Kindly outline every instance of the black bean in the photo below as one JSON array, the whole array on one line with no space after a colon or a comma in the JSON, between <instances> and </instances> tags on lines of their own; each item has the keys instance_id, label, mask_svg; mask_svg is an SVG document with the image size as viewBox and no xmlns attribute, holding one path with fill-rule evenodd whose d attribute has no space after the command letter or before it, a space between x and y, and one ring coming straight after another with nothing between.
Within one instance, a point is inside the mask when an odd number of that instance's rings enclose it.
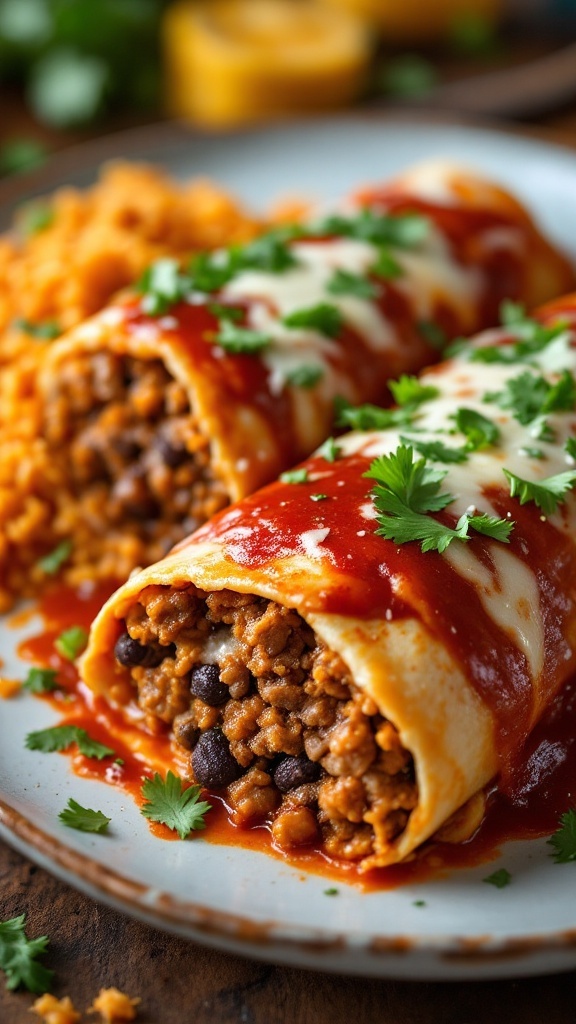
<instances>
[{"instance_id":1,"label":"black bean","mask_svg":"<svg viewBox=\"0 0 576 1024\"><path fill-rule=\"evenodd\" d=\"M152 645L148 646L140 644L138 640L132 638L126 631L116 641L114 652L116 660L126 667L130 668L139 666L146 667L156 667L169 652L168 648Z\"/></svg>"},{"instance_id":2,"label":"black bean","mask_svg":"<svg viewBox=\"0 0 576 1024\"><path fill-rule=\"evenodd\" d=\"M154 440L154 445L160 454L162 459L167 466L171 468L176 468L184 462L188 455L186 448L182 445L168 439L165 434L159 433Z\"/></svg>"},{"instance_id":3,"label":"black bean","mask_svg":"<svg viewBox=\"0 0 576 1024\"><path fill-rule=\"evenodd\" d=\"M192 754L191 760L196 782L203 786L216 789L225 787L234 781L240 776L242 769L231 753L228 741L222 732L217 727L207 731L201 735Z\"/></svg>"},{"instance_id":4,"label":"black bean","mask_svg":"<svg viewBox=\"0 0 576 1024\"><path fill-rule=\"evenodd\" d=\"M274 772L273 777L274 783L281 792L285 793L303 784L317 781L321 772L321 768L319 764L308 759L308 757L303 753L297 756L287 756L279 763Z\"/></svg>"},{"instance_id":5,"label":"black bean","mask_svg":"<svg viewBox=\"0 0 576 1024\"><path fill-rule=\"evenodd\" d=\"M192 669L190 680L190 689L192 694L211 706L216 707L224 703L229 698L229 688L220 681L220 674L218 664L201 664Z\"/></svg>"}]
</instances>

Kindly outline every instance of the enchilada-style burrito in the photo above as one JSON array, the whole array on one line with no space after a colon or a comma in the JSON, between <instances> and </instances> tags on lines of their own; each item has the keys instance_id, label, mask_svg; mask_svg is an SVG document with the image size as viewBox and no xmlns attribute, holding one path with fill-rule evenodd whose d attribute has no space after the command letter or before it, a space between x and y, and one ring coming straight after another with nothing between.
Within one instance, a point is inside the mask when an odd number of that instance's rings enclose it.
<instances>
[{"instance_id":1,"label":"enchilada-style burrito","mask_svg":"<svg viewBox=\"0 0 576 1024\"><path fill-rule=\"evenodd\" d=\"M189 778L223 795L237 824L268 820L276 844L286 850L312 842L334 857L357 861L362 870L403 860L464 807L482 806L476 795L499 773L503 781L521 744L576 663L576 295L530 319L515 304L504 307L504 326L483 334L439 366L393 384L397 406L382 410L362 406L353 412L358 429L324 445L298 468L214 518L157 564L132 577L109 601L94 623L81 671L89 687L140 718L143 730L172 731L175 742L189 753Z\"/></svg>"},{"instance_id":2,"label":"enchilada-style burrito","mask_svg":"<svg viewBox=\"0 0 576 1024\"><path fill-rule=\"evenodd\" d=\"M387 186L364 193L335 213L316 217L307 225L278 229L248 244L196 258L186 271L173 260L159 260L142 279L139 291L125 296L45 349L40 369L37 434L45 471L26 475L25 485L35 491L23 516L25 544L19 524L0 539L0 576L14 592L42 583L46 555L60 551L64 578L74 583L97 576L123 578L135 567L150 563L225 505L255 490L307 455L330 433L335 395L354 403L382 400L388 379L437 359L443 341L494 322L503 297L534 303L572 287L574 275L569 263L544 240L525 211L507 193L469 173L443 164L415 169ZM6 501L18 505L11 488Z\"/></svg>"}]
</instances>

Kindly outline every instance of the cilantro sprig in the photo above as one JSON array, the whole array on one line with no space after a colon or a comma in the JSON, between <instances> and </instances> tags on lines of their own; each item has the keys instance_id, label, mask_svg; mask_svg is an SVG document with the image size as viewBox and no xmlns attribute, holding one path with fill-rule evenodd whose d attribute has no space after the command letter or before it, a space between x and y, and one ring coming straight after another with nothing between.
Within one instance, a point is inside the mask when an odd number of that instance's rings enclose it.
<instances>
[{"instance_id":1,"label":"cilantro sprig","mask_svg":"<svg viewBox=\"0 0 576 1024\"><path fill-rule=\"evenodd\" d=\"M397 406L414 408L438 396L439 392L437 387L430 385L425 385L415 376L403 374L396 380L389 381L389 386Z\"/></svg>"},{"instance_id":2,"label":"cilantro sprig","mask_svg":"<svg viewBox=\"0 0 576 1024\"><path fill-rule=\"evenodd\" d=\"M106 831L111 819L98 810L94 810L89 808L85 808L72 798L70 798L66 808L61 811L58 816L60 821L66 826L80 831L100 834Z\"/></svg>"},{"instance_id":3,"label":"cilantro sprig","mask_svg":"<svg viewBox=\"0 0 576 1024\"><path fill-rule=\"evenodd\" d=\"M100 760L115 755L115 751L93 739L83 728L73 725L61 725L29 733L26 737L25 744L27 749L39 751L45 753L59 752L67 749L75 743L80 753L89 758Z\"/></svg>"},{"instance_id":4,"label":"cilantro sprig","mask_svg":"<svg viewBox=\"0 0 576 1024\"><path fill-rule=\"evenodd\" d=\"M27 938L25 930L25 915L23 914L5 921L0 921L0 968L5 972L7 988L12 991L21 985L31 992L40 994L49 991L55 973L37 961L45 954L49 941L46 935L31 940Z\"/></svg>"},{"instance_id":5,"label":"cilantro sprig","mask_svg":"<svg viewBox=\"0 0 576 1024\"><path fill-rule=\"evenodd\" d=\"M576 809L571 808L560 816L559 825L557 829L549 839L548 844L553 847L553 857L556 863L566 863L576 861Z\"/></svg>"},{"instance_id":6,"label":"cilantro sprig","mask_svg":"<svg viewBox=\"0 0 576 1024\"><path fill-rule=\"evenodd\" d=\"M365 476L376 481L372 494L379 525L376 533L398 544L419 541L423 552L436 551L442 554L453 540L468 541L470 529L507 544L514 523L486 515L462 515L453 529L429 514L441 511L454 501L454 496L448 493L438 493L447 471L432 468L424 457L414 461L414 450L412 446L400 445L394 453L377 457L372 463Z\"/></svg>"},{"instance_id":7,"label":"cilantro sprig","mask_svg":"<svg viewBox=\"0 0 576 1024\"><path fill-rule=\"evenodd\" d=\"M471 361L487 363L504 363L529 362L565 331L567 324L563 321L558 321L550 326L546 326L528 317L522 305L505 300L502 304L500 312L502 325L507 327L514 336L513 340L500 345L493 345L470 349L469 356Z\"/></svg>"},{"instance_id":8,"label":"cilantro sprig","mask_svg":"<svg viewBox=\"0 0 576 1024\"><path fill-rule=\"evenodd\" d=\"M562 504L568 492L576 486L576 471L567 471L535 481L531 481L521 478L504 467L503 472L510 484L510 496L518 498L521 505L533 501L547 516L555 513L559 504Z\"/></svg>"},{"instance_id":9,"label":"cilantro sprig","mask_svg":"<svg viewBox=\"0 0 576 1024\"><path fill-rule=\"evenodd\" d=\"M452 417L458 430L465 435L466 442L464 447L467 452L477 451L497 443L500 437L500 430L496 423L474 410L461 406Z\"/></svg>"},{"instance_id":10,"label":"cilantro sprig","mask_svg":"<svg viewBox=\"0 0 576 1024\"><path fill-rule=\"evenodd\" d=\"M182 780L169 770L164 781L159 773L155 773L152 779L146 779L142 786L142 794L146 801L141 808L141 814L150 820L164 824L178 833L180 839L185 839L191 832L204 829L206 825L204 818L212 806L205 801L199 801L201 787L196 785L183 790Z\"/></svg>"},{"instance_id":11,"label":"cilantro sprig","mask_svg":"<svg viewBox=\"0 0 576 1024\"><path fill-rule=\"evenodd\" d=\"M570 371L564 370L556 383L550 384L544 376L526 371L508 381L502 392L489 392L483 397L486 402L495 402L503 409L511 411L515 419L522 425L527 425L539 418L554 412L573 411L576 406L576 381Z\"/></svg>"},{"instance_id":12,"label":"cilantro sprig","mask_svg":"<svg viewBox=\"0 0 576 1024\"><path fill-rule=\"evenodd\" d=\"M76 625L64 630L56 639L54 643L55 648L60 655L67 660L73 661L80 655L87 645L88 639L88 633L83 627Z\"/></svg>"},{"instance_id":13,"label":"cilantro sprig","mask_svg":"<svg viewBox=\"0 0 576 1024\"><path fill-rule=\"evenodd\" d=\"M23 683L23 688L34 694L38 694L50 692L58 688L57 673L55 670L47 668L32 667L29 671L26 678Z\"/></svg>"}]
</instances>

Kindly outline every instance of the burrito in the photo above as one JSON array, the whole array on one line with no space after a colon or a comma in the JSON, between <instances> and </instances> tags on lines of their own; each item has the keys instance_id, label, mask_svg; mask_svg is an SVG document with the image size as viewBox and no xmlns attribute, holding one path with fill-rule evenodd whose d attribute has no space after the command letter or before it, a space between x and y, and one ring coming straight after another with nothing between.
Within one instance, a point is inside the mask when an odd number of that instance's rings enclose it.
<instances>
[{"instance_id":1,"label":"burrito","mask_svg":"<svg viewBox=\"0 0 576 1024\"><path fill-rule=\"evenodd\" d=\"M41 583L45 555L64 550L63 575L72 584L97 577L125 578L134 567L150 564L224 506L251 493L306 456L331 432L335 396L354 404L384 400L388 379L431 363L446 340L495 322L500 303L505 297L532 304L552 297L573 285L573 269L541 236L524 210L507 193L469 173L443 164L415 170L384 187L364 192L333 214L318 215L307 224L284 226L242 246L197 257L187 270L171 259L159 260L144 276L137 291L125 295L45 349L39 372L36 435L44 465L42 471L18 469L28 502L21 524L12 522L0 542L0 576L13 580L12 590ZM7 506L17 499L8 487Z\"/></svg>"},{"instance_id":2,"label":"burrito","mask_svg":"<svg viewBox=\"0 0 576 1024\"><path fill-rule=\"evenodd\" d=\"M448 824L474 830L482 789L496 777L505 780L526 737L576 665L576 301L575 295L529 319L514 303L504 307L504 326L485 333L421 377L403 377L393 387L398 405L378 411L370 406L354 410L358 430L328 441L298 468L216 516L159 562L134 576L112 597L95 620L80 671L88 686L140 722L144 732L168 732L186 755L190 779L223 797L237 825L268 821L276 845L286 851L311 842L333 857L357 862L361 871L401 861Z\"/></svg>"}]
</instances>

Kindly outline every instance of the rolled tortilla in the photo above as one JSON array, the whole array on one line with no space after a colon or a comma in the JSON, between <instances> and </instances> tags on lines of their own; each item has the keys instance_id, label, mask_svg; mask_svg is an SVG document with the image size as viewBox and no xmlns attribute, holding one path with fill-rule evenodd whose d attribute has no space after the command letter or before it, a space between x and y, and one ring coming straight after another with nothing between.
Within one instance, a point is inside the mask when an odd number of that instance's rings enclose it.
<instances>
[{"instance_id":1,"label":"rolled tortilla","mask_svg":"<svg viewBox=\"0 0 576 1024\"><path fill-rule=\"evenodd\" d=\"M37 430L43 467L17 469L24 480L26 507L2 538L0 574L17 593L27 578L35 588L42 579L41 557L63 543L71 546L63 574L73 584L99 576L125 577L134 567L151 563L227 503L244 497L310 453L331 431L335 395L356 403L383 400L388 379L438 359L438 343L494 323L504 297L532 305L572 287L575 274L565 259L543 238L524 209L505 191L469 172L446 164L431 164L352 199L327 226L306 229L287 243L288 260L262 259L262 241L256 258L213 292L164 292L160 313L150 314L150 295L128 294L45 350L40 371ZM251 345L239 352L219 340L235 326L250 330ZM330 306L331 318L297 325L291 315ZM374 220L351 232L349 222L368 210ZM20 501L9 489L8 503Z\"/></svg>"},{"instance_id":2,"label":"rolled tortilla","mask_svg":"<svg viewBox=\"0 0 576 1024\"><path fill-rule=\"evenodd\" d=\"M115 704L139 710L144 728L172 728L177 741L191 752L190 777L225 794L237 823L265 816L280 847L318 840L329 854L358 861L363 870L404 860L500 771L504 777L522 742L576 665L576 516L574 438L576 431L576 294L528 321L511 314L512 325L480 335L463 353L420 375L420 396L394 415L402 421L381 431L358 431L322 448L297 471L219 514L159 563L134 576L111 598L94 623L81 671L89 686ZM449 497L443 509L419 515L419 541L396 535L405 518L385 519L366 474L381 455L393 461L402 453L436 475L437 488ZM452 536L445 550L422 550L421 541L439 524L465 536Z\"/></svg>"}]
</instances>

